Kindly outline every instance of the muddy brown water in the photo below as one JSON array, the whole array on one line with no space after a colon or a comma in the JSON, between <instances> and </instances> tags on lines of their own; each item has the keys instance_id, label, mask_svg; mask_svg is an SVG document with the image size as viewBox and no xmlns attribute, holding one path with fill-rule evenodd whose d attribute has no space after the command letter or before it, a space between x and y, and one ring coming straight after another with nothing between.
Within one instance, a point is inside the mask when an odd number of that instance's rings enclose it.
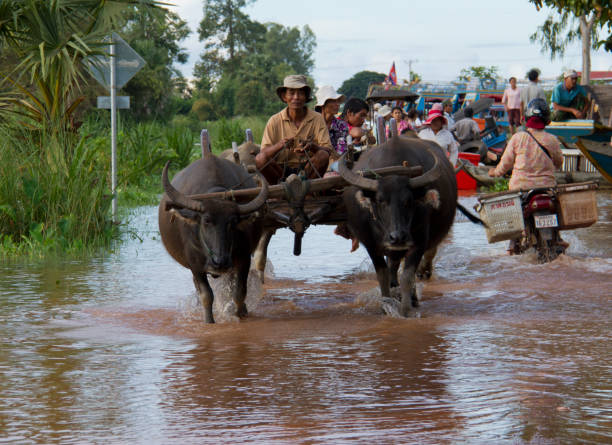
<instances>
[{"instance_id":1,"label":"muddy brown water","mask_svg":"<svg viewBox=\"0 0 612 445\"><path fill-rule=\"evenodd\" d=\"M600 221L591 228L565 232L570 251L549 265L535 265L535 255L505 256L505 243L487 244L483 229L458 219L438 255L433 280L420 285L421 305L408 319L394 319L380 315L375 280L363 248L349 255L350 242L332 234L332 227L311 227L305 236L302 257L291 257L292 235L283 230L271 241L270 256L275 275L261 288L251 282L249 301L251 316L247 321L202 325L190 274L171 260L160 244L154 207L138 209L130 222L141 238L127 239L115 252L89 261L48 264L0 264L0 443L144 443L148 444L253 443L545 443L612 443L612 354L611 350L612 194L598 191ZM470 208L474 197L460 198Z\"/></svg>"}]
</instances>

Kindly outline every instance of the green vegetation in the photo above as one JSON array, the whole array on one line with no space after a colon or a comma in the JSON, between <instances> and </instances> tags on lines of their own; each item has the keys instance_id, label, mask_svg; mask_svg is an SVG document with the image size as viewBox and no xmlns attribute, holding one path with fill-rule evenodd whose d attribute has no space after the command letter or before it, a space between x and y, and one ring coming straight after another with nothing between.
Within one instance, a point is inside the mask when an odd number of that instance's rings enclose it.
<instances>
[{"instance_id":1,"label":"green vegetation","mask_svg":"<svg viewBox=\"0 0 612 445\"><path fill-rule=\"evenodd\" d=\"M108 244L115 231L108 219L108 210L111 200L106 183L106 172L98 161L100 154L99 150L80 135L68 132L57 132L52 135L34 133L27 130L19 130L5 125L0 128L0 255L25 254L40 256L59 251L68 252L81 252L85 246L92 247Z\"/></svg>"},{"instance_id":2,"label":"green vegetation","mask_svg":"<svg viewBox=\"0 0 612 445\"><path fill-rule=\"evenodd\" d=\"M201 155L199 135L202 128L208 128L213 149L217 153L245 140L245 129L251 128L256 141L260 140L268 116L283 107L274 91L285 75L297 72L309 73L314 63L312 55L317 41L309 28L292 28L273 23L258 24L240 12L246 1L204 1L207 12L219 12L220 24L216 29L201 25L200 38L215 43L222 34L228 38L204 54L191 87L173 65L187 61L187 55L179 43L190 34L186 22L154 0L105 0L69 1L28 0L0 3L0 257L28 255L42 257L58 254L78 255L109 247L125 228L110 222L110 112L93 108L96 96L109 94L89 75L87 64L95 56L107 56L108 46L103 39L115 30L146 60L146 65L119 93L131 96L131 109L120 112L118 126L118 199L120 215L126 216L128 206L157 204L161 192L160 175L164 164L171 160L173 172L182 168Z\"/></svg>"},{"instance_id":3,"label":"green vegetation","mask_svg":"<svg viewBox=\"0 0 612 445\"><path fill-rule=\"evenodd\" d=\"M458 77L458 80L467 82L472 79L489 80L494 80L498 76L499 72L499 68L496 66L492 66L488 67L484 66L470 66L470 67L462 69Z\"/></svg>"},{"instance_id":4,"label":"green vegetation","mask_svg":"<svg viewBox=\"0 0 612 445\"><path fill-rule=\"evenodd\" d=\"M508 190L508 187L509 179L505 178L498 178L495 182L495 183L489 186L484 186L479 189L479 191L485 193L489 193L500 192Z\"/></svg>"},{"instance_id":5,"label":"green vegetation","mask_svg":"<svg viewBox=\"0 0 612 445\"><path fill-rule=\"evenodd\" d=\"M344 81L338 91L339 93L343 94L348 98L355 97L365 100L367 94L369 85L375 83L381 83L386 78L385 74L368 71L362 71L357 73L351 78Z\"/></svg>"},{"instance_id":6,"label":"green vegetation","mask_svg":"<svg viewBox=\"0 0 612 445\"><path fill-rule=\"evenodd\" d=\"M551 60L557 57L563 57L566 49L571 42L580 40L582 48L582 69L581 84L586 85L590 83L591 62L591 50L602 46L608 51L612 51L612 11L609 1L595 0L528 0L539 9L546 6L555 11L549 15L544 23L538 27L535 33L530 36L531 42L539 42L544 53L550 53ZM607 36L600 40L599 32L601 29Z\"/></svg>"}]
</instances>

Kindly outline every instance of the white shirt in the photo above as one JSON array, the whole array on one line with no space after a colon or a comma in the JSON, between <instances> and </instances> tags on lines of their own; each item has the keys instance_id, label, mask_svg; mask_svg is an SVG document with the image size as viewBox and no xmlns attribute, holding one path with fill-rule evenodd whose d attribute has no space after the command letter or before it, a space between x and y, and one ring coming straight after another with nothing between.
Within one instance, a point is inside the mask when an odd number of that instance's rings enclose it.
<instances>
[{"instance_id":1,"label":"white shirt","mask_svg":"<svg viewBox=\"0 0 612 445\"><path fill-rule=\"evenodd\" d=\"M444 112L444 116L446 117L447 121L447 127L450 128L455 124L454 118L447 112Z\"/></svg>"},{"instance_id":2,"label":"white shirt","mask_svg":"<svg viewBox=\"0 0 612 445\"><path fill-rule=\"evenodd\" d=\"M430 140L438 143L446 153L449 160L453 166L456 164L458 156L458 149L459 145L456 141L451 133L446 129L441 129L436 135L431 128L427 126L418 133L418 137L425 140Z\"/></svg>"}]
</instances>

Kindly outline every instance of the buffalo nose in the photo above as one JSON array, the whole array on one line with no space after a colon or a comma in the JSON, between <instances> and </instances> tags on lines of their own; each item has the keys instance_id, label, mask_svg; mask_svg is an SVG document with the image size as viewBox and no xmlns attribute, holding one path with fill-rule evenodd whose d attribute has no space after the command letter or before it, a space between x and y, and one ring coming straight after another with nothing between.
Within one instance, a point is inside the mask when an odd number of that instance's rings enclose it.
<instances>
[{"instance_id":1,"label":"buffalo nose","mask_svg":"<svg viewBox=\"0 0 612 445\"><path fill-rule=\"evenodd\" d=\"M214 267L219 269L228 268L232 265L231 264L230 258L226 257L222 257L212 256L211 258L211 262Z\"/></svg>"},{"instance_id":2,"label":"buffalo nose","mask_svg":"<svg viewBox=\"0 0 612 445\"><path fill-rule=\"evenodd\" d=\"M394 231L389 234L389 237L391 244L395 244L401 242L403 237L401 233L398 231Z\"/></svg>"}]
</instances>

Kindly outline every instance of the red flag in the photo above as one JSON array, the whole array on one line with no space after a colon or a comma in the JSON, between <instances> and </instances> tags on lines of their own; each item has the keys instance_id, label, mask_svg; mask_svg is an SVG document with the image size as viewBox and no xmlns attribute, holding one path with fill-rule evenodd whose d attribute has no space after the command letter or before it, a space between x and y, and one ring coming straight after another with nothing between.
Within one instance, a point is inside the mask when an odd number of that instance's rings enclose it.
<instances>
[{"instance_id":1,"label":"red flag","mask_svg":"<svg viewBox=\"0 0 612 445\"><path fill-rule=\"evenodd\" d=\"M389 72L388 78L391 83L391 85L397 85L397 76L395 67L395 63L393 62L392 66Z\"/></svg>"}]
</instances>

